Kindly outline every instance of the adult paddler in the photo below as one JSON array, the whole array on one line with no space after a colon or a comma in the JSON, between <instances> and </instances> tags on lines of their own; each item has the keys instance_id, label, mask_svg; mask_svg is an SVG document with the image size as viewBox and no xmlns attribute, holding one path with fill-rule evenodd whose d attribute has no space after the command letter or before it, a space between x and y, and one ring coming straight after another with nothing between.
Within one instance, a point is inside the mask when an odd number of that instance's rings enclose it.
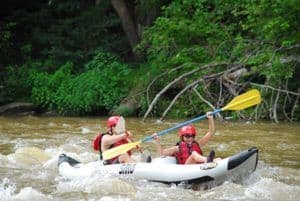
<instances>
[{"instance_id":1,"label":"adult paddler","mask_svg":"<svg viewBox=\"0 0 300 201\"><path fill-rule=\"evenodd\" d=\"M131 132L126 130L122 131L117 131L116 126L122 117L119 116L112 116L108 118L107 123L107 132L98 134L96 137L93 142L93 146L95 150L99 150L100 154L100 158L102 161L102 153L107 150L130 142L133 136ZM104 163L105 165L121 163L131 163L136 161L131 157L131 152L129 151L127 152L122 154L108 160L105 160Z\"/></svg>"}]
</instances>

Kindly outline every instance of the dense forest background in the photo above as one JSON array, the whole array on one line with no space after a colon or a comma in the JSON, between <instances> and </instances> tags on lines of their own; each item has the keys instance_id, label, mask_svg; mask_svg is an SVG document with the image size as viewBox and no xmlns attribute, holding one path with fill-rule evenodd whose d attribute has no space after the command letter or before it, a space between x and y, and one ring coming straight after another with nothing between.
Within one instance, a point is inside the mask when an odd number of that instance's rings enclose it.
<instances>
[{"instance_id":1,"label":"dense forest background","mask_svg":"<svg viewBox=\"0 0 300 201\"><path fill-rule=\"evenodd\" d=\"M0 105L16 102L29 102L39 107L41 111L52 111L59 115L98 115L119 114L127 116L143 116L175 117L191 117L223 106L239 94L251 88L257 88L263 94L263 102L256 107L226 115L241 119L267 119L277 122L281 120L295 121L300 119L299 97L300 93L300 55L300 5L298 0L238 0L234 1L224 0L33 0L23 1L11 0L1 4L0 13Z\"/></svg>"}]
</instances>

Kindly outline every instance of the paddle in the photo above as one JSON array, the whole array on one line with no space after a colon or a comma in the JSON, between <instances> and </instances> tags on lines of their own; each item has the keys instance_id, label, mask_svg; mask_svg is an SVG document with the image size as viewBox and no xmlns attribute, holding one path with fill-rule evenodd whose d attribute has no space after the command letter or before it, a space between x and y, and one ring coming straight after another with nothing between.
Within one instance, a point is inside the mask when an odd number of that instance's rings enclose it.
<instances>
[{"instance_id":1,"label":"paddle","mask_svg":"<svg viewBox=\"0 0 300 201\"><path fill-rule=\"evenodd\" d=\"M121 116L120 116L115 128L117 133L120 134L126 132L125 119ZM142 155L142 158L143 157L147 157L151 154L148 154L148 152L143 153L142 149L139 147L138 149ZM132 141L133 141L130 137L129 139ZM144 153L145 156L143 156Z\"/></svg>"},{"instance_id":2,"label":"paddle","mask_svg":"<svg viewBox=\"0 0 300 201\"><path fill-rule=\"evenodd\" d=\"M119 134L126 132L125 123L125 119L121 116L120 116L115 128L116 128L116 132Z\"/></svg>"},{"instance_id":3,"label":"paddle","mask_svg":"<svg viewBox=\"0 0 300 201\"><path fill-rule=\"evenodd\" d=\"M261 101L261 97L259 91L255 89L253 89L246 92L236 97L224 107L220 109L216 109L216 110L212 112L212 115L216 114L222 111L229 110L241 110L259 104ZM152 140L153 138L152 136L148 136L143 139L136 142L134 142L115 147L115 148L110 149L103 152L103 159L106 160L112 158L128 151L134 148L143 142L146 142ZM206 118L206 115L203 115L190 120L180 123L175 126L157 133L157 136L161 136L169 132L189 124L196 122L205 118Z\"/></svg>"}]
</instances>

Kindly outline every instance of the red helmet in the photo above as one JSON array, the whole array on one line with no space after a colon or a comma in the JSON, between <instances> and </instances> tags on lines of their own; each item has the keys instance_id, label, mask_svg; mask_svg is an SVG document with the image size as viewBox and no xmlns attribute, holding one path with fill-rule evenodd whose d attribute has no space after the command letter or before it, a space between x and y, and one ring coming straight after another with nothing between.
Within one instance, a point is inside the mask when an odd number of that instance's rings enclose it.
<instances>
[{"instance_id":1,"label":"red helmet","mask_svg":"<svg viewBox=\"0 0 300 201\"><path fill-rule=\"evenodd\" d=\"M120 118L119 116L111 116L113 117L109 117L107 121L107 127L110 128L111 128L111 127L116 125Z\"/></svg>"},{"instance_id":2,"label":"red helmet","mask_svg":"<svg viewBox=\"0 0 300 201\"><path fill-rule=\"evenodd\" d=\"M182 137L187 134L191 134L195 136L196 134L196 130L194 126L192 125L186 125L188 126L184 126L180 128L179 132L179 136Z\"/></svg>"}]
</instances>

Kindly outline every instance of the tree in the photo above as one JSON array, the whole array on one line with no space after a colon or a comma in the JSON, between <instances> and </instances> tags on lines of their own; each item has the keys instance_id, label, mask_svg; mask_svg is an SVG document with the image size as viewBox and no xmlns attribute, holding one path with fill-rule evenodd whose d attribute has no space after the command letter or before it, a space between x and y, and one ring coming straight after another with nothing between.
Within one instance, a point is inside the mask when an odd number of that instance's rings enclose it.
<instances>
[{"instance_id":1,"label":"tree","mask_svg":"<svg viewBox=\"0 0 300 201\"><path fill-rule=\"evenodd\" d=\"M124 0L111 0L111 2L114 8L118 14L120 18L122 25L124 31L127 37L133 51L134 52L135 47L139 42L139 38L135 24L132 18L131 14L128 9Z\"/></svg>"},{"instance_id":2,"label":"tree","mask_svg":"<svg viewBox=\"0 0 300 201\"><path fill-rule=\"evenodd\" d=\"M156 76L148 87L149 100L149 108L144 116L154 111L159 112L164 111L162 118L169 112L180 115L184 104L188 115L195 115L201 111L208 109L213 105L219 107L247 88L257 87L263 92L264 102L255 111L239 113L238 118L268 118L278 122L279 118L293 120L298 103L299 91L299 82L297 78L299 71L299 49L300 45L299 36L299 21L300 13L296 1L291 0L279 1L259 1L255 6L251 0L229 1L220 0L212 1L204 0L200 1L196 0L174 0L170 5L165 7L163 15L156 20L154 25L146 30L140 47L146 52L152 72ZM160 104L154 105L160 97ZM201 69L194 73L196 69Z\"/></svg>"}]
</instances>

